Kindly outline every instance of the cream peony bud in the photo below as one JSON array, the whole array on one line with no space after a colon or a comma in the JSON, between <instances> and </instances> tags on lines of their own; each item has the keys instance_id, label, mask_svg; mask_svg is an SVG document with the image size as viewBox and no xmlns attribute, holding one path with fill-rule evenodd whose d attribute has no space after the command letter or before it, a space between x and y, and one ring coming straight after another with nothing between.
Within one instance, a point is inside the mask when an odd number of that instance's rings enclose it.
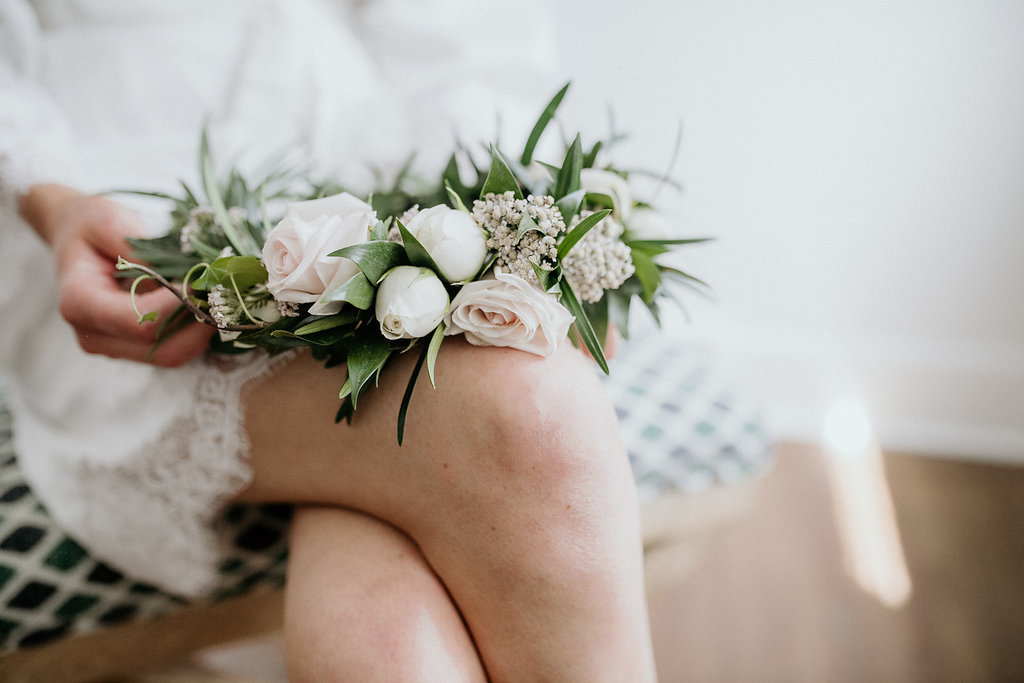
<instances>
[{"instance_id":1,"label":"cream peony bud","mask_svg":"<svg viewBox=\"0 0 1024 683\"><path fill-rule=\"evenodd\" d=\"M613 207L613 215L624 222L631 212L633 200L632 191L626 179L620 175L611 171L596 169L582 169L580 178L582 188L589 193L608 195L612 199Z\"/></svg>"},{"instance_id":2,"label":"cream peony bud","mask_svg":"<svg viewBox=\"0 0 1024 683\"><path fill-rule=\"evenodd\" d=\"M412 266L397 266L386 273L376 292L375 315L380 324L382 334L388 339L419 338L430 334L443 319L449 308L449 297L443 283L431 269Z\"/></svg>"},{"instance_id":3,"label":"cream peony bud","mask_svg":"<svg viewBox=\"0 0 1024 683\"><path fill-rule=\"evenodd\" d=\"M333 251L367 241L370 227L376 223L376 214L370 206L347 192L322 199L287 204L285 217L271 231L263 248L262 261L268 272L267 287L277 301L299 303L317 302L310 309L312 314L324 315L336 313L342 306L341 302L318 302L322 295L338 286L360 271L350 259L327 256Z\"/></svg>"},{"instance_id":4,"label":"cream peony bud","mask_svg":"<svg viewBox=\"0 0 1024 683\"><path fill-rule=\"evenodd\" d=\"M486 235L469 214L463 211L452 209L444 205L438 205L418 212L405 227L423 246L440 269L444 277L451 283L466 281L476 276L487 258Z\"/></svg>"},{"instance_id":5,"label":"cream peony bud","mask_svg":"<svg viewBox=\"0 0 1024 683\"><path fill-rule=\"evenodd\" d=\"M464 333L468 342L481 346L501 346L514 348L543 356L551 355L565 337L574 318L561 304L538 287L515 275L495 272L495 278L467 283L456 296L446 317L446 335Z\"/></svg>"}]
</instances>

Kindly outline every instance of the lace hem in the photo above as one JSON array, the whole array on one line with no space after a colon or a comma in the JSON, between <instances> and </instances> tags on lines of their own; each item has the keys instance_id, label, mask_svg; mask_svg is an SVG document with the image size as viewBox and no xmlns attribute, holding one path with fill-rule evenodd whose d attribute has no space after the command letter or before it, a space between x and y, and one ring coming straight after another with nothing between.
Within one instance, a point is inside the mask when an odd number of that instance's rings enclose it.
<instances>
[{"instance_id":1,"label":"lace hem","mask_svg":"<svg viewBox=\"0 0 1024 683\"><path fill-rule=\"evenodd\" d=\"M218 568L230 541L219 537L213 526L216 517L230 499L251 482L252 473L248 463L249 448L240 396L244 384L273 372L294 356L294 352L270 358L261 352L233 358L209 358L202 366L191 406L160 435L144 445L132 459L108 466L82 460L59 463L64 501L47 502L55 519L96 556L130 575L173 593L189 597L204 597L216 586Z\"/></svg>"}]
</instances>

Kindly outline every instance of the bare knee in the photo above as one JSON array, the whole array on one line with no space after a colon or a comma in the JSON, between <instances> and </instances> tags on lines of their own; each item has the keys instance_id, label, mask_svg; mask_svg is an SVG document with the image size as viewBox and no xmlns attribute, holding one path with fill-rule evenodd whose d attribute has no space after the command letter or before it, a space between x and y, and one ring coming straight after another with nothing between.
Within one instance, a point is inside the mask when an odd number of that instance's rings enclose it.
<instances>
[{"instance_id":1,"label":"bare knee","mask_svg":"<svg viewBox=\"0 0 1024 683\"><path fill-rule=\"evenodd\" d=\"M468 516L479 523L484 533L518 524L531 531L538 551L550 552L552 561L560 554L577 552L589 537L605 533L609 524L619 520L627 526L634 523L635 490L624 449L620 443L616 419L591 362L566 344L555 356L546 359L518 352L484 353L473 362L463 362L463 377L452 378L463 393L463 409L446 423L459 431L462 441L441 449L435 469L450 517Z\"/></svg>"}]
</instances>

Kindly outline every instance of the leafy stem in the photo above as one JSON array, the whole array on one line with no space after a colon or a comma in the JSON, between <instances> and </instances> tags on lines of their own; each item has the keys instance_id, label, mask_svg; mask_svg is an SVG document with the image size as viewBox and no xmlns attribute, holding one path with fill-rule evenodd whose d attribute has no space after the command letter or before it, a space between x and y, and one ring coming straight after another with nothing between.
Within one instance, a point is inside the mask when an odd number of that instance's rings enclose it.
<instances>
[{"instance_id":1,"label":"leafy stem","mask_svg":"<svg viewBox=\"0 0 1024 683\"><path fill-rule=\"evenodd\" d=\"M134 270L138 271L173 293L182 303L201 322L217 329L227 331L253 331L263 329L267 325L261 324L240 324L218 325L211 314L197 305L194 301L153 269L143 265L127 261L123 257L119 257L116 266L117 270L125 271ZM140 315L140 323L149 319L150 314ZM134 307L135 294L134 286L131 293Z\"/></svg>"}]
</instances>

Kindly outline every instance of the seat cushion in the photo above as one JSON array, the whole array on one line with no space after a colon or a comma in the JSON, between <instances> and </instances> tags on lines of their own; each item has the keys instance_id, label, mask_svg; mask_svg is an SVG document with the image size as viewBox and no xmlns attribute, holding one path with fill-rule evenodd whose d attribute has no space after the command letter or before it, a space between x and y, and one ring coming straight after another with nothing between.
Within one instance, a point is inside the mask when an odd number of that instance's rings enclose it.
<instances>
[{"instance_id":1,"label":"seat cushion","mask_svg":"<svg viewBox=\"0 0 1024 683\"><path fill-rule=\"evenodd\" d=\"M0 400L0 652L42 644L70 634L87 632L132 620L165 614L191 603L125 575L94 557L57 527L23 478L12 447L10 415ZM263 587L280 587L284 582L287 553L287 530L292 510L287 505L233 506L226 510L219 523L232 528L235 548L221 566L221 581L208 601L215 602Z\"/></svg>"}]
</instances>

